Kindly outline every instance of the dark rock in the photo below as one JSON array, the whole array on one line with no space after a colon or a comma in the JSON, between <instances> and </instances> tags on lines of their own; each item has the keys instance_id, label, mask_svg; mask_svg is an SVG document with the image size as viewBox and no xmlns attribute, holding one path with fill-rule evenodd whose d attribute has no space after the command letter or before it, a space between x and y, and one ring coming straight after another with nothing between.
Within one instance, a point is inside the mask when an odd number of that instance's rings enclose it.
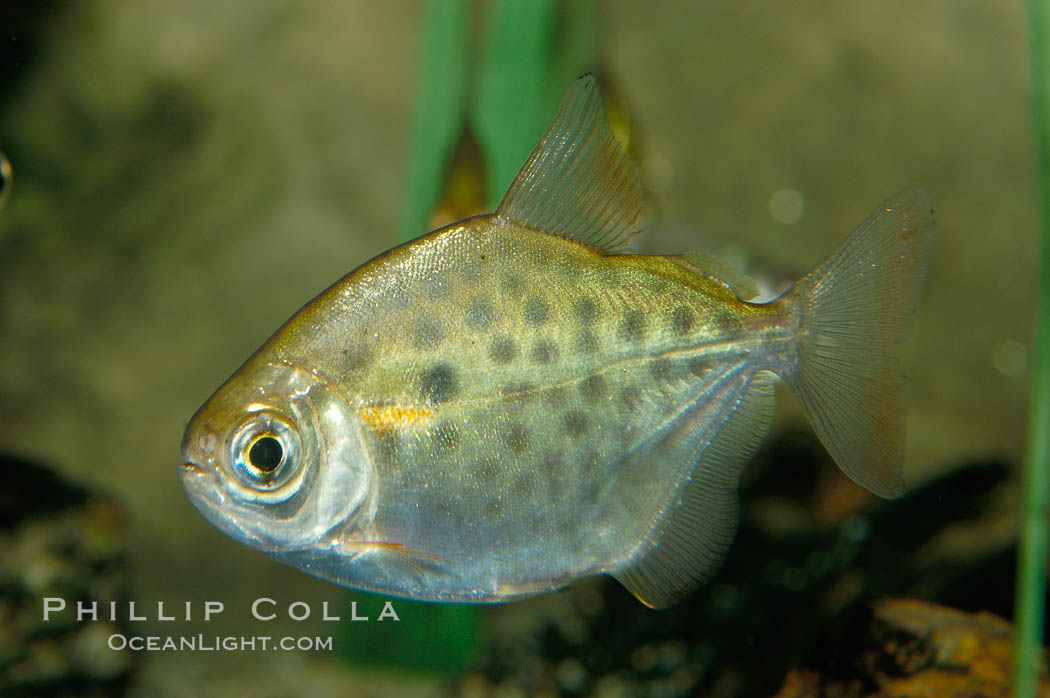
<instances>
[{"instance_id":1,"label":"dark rock","mask_svg":"<svg viewBox=\"0 0 1050 698\"><path fill-rule=\"evenodd\" d=\"M131 652L111 650L107 642L110 634L129 631L122 620L104 620L109 600L126 610L128 603L127 565L125 559L125 527L122 509L116 501L69 482L45 466L0 453L0 467L5 483L0 493L0 696L115 696L123 694L129 682L136 657ZM76 622L76 602L98 602L99 621ZM53 614L45 622L43 610L44 598L63 598L67 610Z\"/></svg>"},{"instance_id":2,"label":"dark rock","mask_svg":"<svg viewBox=\"0 0 1050 698\"><path fill-rule=\"evenodd\" d=\"M1013 627L1000 617L986 613L973 614L918 600L882 599L841 619L818 645L807 668L790 671L776 698L829 698L841 696L863 696L873 698L893 698L897 696L978 696L990 698L1008 698L1012 693ZM1044 651L1039 695L1050 695L1050 684L1046 672L1046 655Z\"/></svg>"}]
</instances>

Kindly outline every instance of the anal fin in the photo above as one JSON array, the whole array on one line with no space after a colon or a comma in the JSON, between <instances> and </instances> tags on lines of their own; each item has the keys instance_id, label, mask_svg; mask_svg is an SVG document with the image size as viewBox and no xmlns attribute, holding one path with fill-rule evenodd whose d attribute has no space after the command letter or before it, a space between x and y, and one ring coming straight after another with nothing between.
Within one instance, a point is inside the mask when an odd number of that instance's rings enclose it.
<instances>
[{"instance_id":1,"label":"anal fin","mask_svg":"<svg viewBox=\"0 0 1050 698\"><path fill-rule=\"evenodd\" d=\"M688 481L682 484L678 495L667 513L625 567L611 572L638 599L650 607L659 608L673 604L700 583L711 577L724 558L735 534L738 518L737 484L742 471L758 450L771 422L774 402L773 377L761 370L751 378L735 409L701 453Z\"/></svg>"}]
</instances>

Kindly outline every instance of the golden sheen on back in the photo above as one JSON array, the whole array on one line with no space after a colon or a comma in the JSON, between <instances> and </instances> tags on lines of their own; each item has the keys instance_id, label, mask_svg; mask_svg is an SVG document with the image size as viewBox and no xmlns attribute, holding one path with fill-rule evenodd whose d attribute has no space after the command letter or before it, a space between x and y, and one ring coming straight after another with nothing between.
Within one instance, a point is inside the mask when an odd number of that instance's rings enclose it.
<instances>
[{"instance_id":1,"label":"golden sheen on back","mask_svg":"<svg viewBox=\"0 0 1050 698\"><path fill-rule=\"evenodd\" d=\"M425 601L496 602L555 590L582 576L609 572L649 606L668 606L715 572L736 531L737 479L765 435L773 407L772 372L781 376L795 392L830 454L849 476L882 497L900 494L903 436L902 378L886 349L908 335L925 274L934 221L922 189L906 190L877 209L838 249L780 298L768 304L748 303L754 285L704 255L674 257L630 255L623 244L635 232L644 201L636 170L611 135L592 76L575 82L548 131L518 175L495 214L467 219L400 246L361 266L302 309L199 409L182 443L181 481L198 510L228 535L310 573L350 587Z\"/></svg>"}]
</instances>

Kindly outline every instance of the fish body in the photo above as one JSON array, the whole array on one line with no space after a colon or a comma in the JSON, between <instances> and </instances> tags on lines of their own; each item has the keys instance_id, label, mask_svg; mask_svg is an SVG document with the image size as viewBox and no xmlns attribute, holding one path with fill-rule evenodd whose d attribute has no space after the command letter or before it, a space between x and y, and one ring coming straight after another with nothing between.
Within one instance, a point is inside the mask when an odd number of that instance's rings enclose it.
<instances>
[{"instance_id":1,"label":"fish body","mask_svg":"<svg viewBox=\"0 0 1050 698\"><path fill-rule=\"evenodd\" d=\"M282 327L193 417L183 441L182 481L198 510L230 536L318 576L356 588L427 601L495 602L551 591L583 576L610 572L649 606L667 606L714 572L736 529L736 480L763 438L773 407L772 373L791 383L833 456L853 478L884 496L900 492L900 377L884 348L904 338L923 277L932 221L922 190L907 191L871 217L840 249L780 300L750 304L751 286L704 256L671 257L624 254L621 243L634 231L643 205L636 172L609 134L592 80L584 77L570 91L557 118L495 213L452 224L375 258L329 288Z\"/></svg>"}]
</instances>

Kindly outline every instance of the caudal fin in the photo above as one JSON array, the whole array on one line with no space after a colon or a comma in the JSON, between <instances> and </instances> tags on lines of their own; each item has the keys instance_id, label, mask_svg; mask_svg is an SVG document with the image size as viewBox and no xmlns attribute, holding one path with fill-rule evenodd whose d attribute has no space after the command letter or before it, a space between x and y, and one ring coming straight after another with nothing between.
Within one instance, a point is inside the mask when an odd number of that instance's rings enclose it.
<instances>
[{"instance_id":1,"label":"caudal fin","mask_svg":"<svg viewBox=\"0 0 1050 698\"><path fill-rule=\"evenodd\" d=\"M790 294L794 296L800 310L801 326L797 371L784 377L796 395L824 446L847 476L881 497L895 497L903 492L902 462L905 436L903 378L895 359L888 354L888 345L903 341L910 333L926 275L935 222L926 191L916 186L892 197L865 219L831 255L795 284Z\"/></svg>"}]
</instances>

